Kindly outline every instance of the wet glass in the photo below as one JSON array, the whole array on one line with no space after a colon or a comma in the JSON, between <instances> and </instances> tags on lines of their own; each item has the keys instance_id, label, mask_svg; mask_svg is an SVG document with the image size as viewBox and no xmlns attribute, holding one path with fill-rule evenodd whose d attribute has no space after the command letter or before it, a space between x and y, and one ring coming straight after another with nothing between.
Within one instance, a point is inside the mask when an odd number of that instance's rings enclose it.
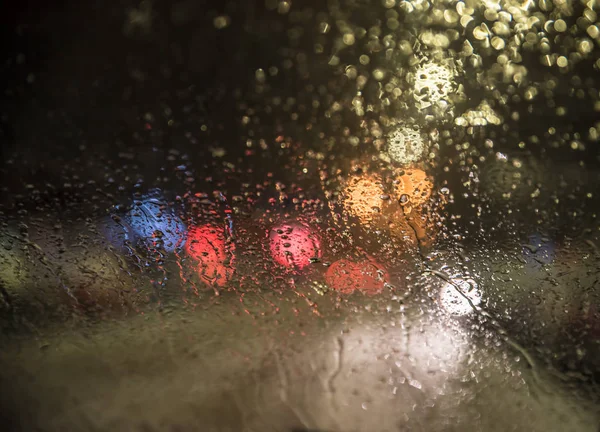
<instances>
[{"instance_id":1,"label":"wet glass","mask_svg":"<svg viewBox=\"0 0 600 432\"><path fill-rule=\"evenodd\" d=\"M113 2L14 3L3 14L2 98L0 105L0 411L4 431L279 431L294 432L405 431L598 431L600 426L600 226L598 222L600 183L600 22L597 1L545 0L305 0L211 1L118 0Z\"/></svg>"}]
</instances>

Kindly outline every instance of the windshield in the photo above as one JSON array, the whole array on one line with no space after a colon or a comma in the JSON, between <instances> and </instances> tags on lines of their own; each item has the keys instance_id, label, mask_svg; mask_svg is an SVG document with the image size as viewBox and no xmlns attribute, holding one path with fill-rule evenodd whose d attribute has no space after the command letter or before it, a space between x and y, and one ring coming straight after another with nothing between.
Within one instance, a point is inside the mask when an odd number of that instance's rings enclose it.
<instances>
[{"instance_id":1,"label":"windshield","mask_svg":"<svg viewBox=\"0 0 600 432\"><path fill-rule=\"evenodd\" d=\"M269 431L302 432L396 431L597 431L600 424L600 226L597 219L600 181L600 24L597 1L545 0L248 0L121 0L110 2L13 3L3 14L5 49L1 68L0 143L0 414L8 431Z\"/></svg>"}]
</instances>

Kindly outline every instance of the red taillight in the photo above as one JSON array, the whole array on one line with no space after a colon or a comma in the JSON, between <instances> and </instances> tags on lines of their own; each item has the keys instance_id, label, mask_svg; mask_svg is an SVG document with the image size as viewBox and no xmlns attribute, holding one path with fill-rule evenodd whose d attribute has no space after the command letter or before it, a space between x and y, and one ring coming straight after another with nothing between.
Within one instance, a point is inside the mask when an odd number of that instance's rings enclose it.
<instances>
[{"instance_id":1,"label":"red taillight","mask_svg":"<svg viewBox=\"0 0 600 432\"><path fill-rule=\"evenodd\" d=\"M189 228L187 241L185 247L187 254L197 262L198 274L203 281L210 285L223 286L229 281L233 273L233 265L234 257L233 253L234 247L233 243L228 243L224 229L208 225L204 226Z\"/></svg>"},{"instance_id":2,"label":"red taillight","mask_svg":"<svg viewBox=\"0 0 600 432\"><path fill-rule=\"evenodd\" d=\"M370 258L365 259L357 262L346 259L341 259L333 263L328 269L325 275L325 279L328 285L335 290L345 294L349 294L357 290L370 295L380 293L389 279L389 275L383 266Z\"/></svg>"}]
</instances>

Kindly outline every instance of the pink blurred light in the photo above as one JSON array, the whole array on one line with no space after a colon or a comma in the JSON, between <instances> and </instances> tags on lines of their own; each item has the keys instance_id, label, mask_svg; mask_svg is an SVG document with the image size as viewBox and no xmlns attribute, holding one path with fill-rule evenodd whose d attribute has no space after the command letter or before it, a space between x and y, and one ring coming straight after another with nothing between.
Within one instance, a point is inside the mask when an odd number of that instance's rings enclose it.
<instances>
[{"instance_id":1,"label":"pink blurred light","mask_svg":"<svg viewBox=\"0 0 600 432\"><path fill-rule=\"evenodd\" d=\"M311 262L311 258L321 258L321 243L319 237L310 228L298 223L292 223L290 224L280 224L273 227L269 233L269 244L271 256L277 264L290 268L294 267L298 269L304 268Z\"/></svg>"}]
</instances>

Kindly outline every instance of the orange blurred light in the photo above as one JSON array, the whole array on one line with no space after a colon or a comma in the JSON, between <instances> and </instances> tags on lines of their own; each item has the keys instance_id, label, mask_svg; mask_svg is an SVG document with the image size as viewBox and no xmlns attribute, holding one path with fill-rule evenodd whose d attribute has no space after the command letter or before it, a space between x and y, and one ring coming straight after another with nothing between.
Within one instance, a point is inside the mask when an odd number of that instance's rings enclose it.
<instances>
[{"instance_id":1,"label":"orange blurred light","mask_svg":"<svg viewBox=\"0 0 600 432\"><path fill-rule=\"evenodd\" d=\"M431 181L423 170L414 168L400 171L403 173L394 180L396 197L401 205L411 208L417 207L423 205L431 196L433 185Z\"/></svg>"},{"instance_id":2,"label":"orange blurred light","mask_svg":"<svg viewBox=\"0 0 600 432\"><path fill-rule=\"evenodd\" d=\"M389 217L388 223L388 227L390 232L393 237L399 240L403 243L407 245L416 246L418 245L418 238L414 228L410 225L402 211L398 210Z\"/></svg>"},{"instance_id":3,"label":"orange blurred light","mask_svg":"<svg viewBox=\"0 0 600 432\"><path fill-rule=\"evenodd\" d=\"M364 176L354 176L349 179L343 191L343 204L345 209L351 214L359 219L363 223L371 223L374 217L380 213L383 202L381 198L384 192L381 180L376 176L366 175Z\"/></svg>"}]
</instances>

